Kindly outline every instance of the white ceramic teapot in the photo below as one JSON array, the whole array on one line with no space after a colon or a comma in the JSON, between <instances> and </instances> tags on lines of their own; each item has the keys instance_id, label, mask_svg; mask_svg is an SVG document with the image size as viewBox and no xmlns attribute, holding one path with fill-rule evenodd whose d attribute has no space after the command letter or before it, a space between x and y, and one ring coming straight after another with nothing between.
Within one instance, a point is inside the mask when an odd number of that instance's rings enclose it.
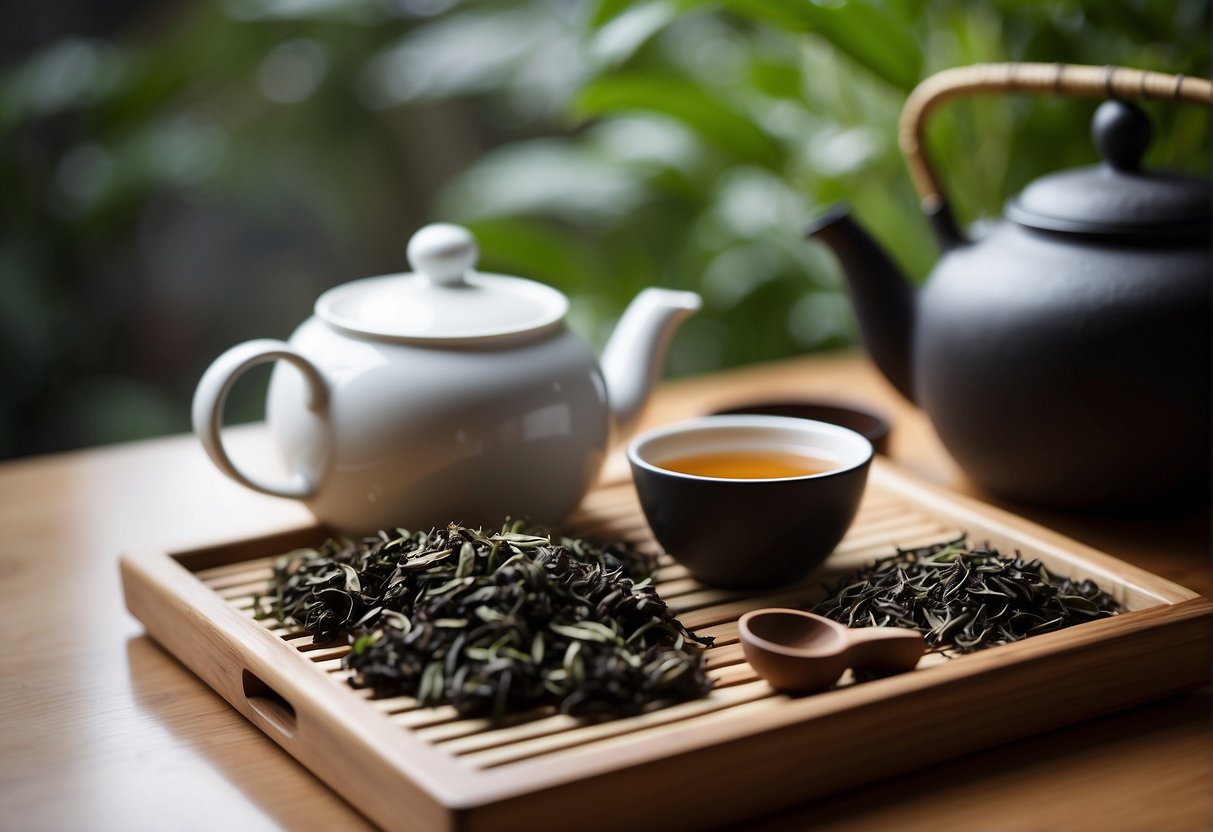
<instances>
[{"instance_id":1,"label":"white ceramic teapot","mask_svg":"<svg viewBox=\"0 0 1213 832\"><path fill-rule=\"evenodd\" d=\"M616 327L600 364L589 345L565 326L568 299L557 290L526 279L472 271L479 251L470 233L457 225L437 224L420 229L408 243L408 256L415 273L367 278L332 288L317 300L314 313L286 342L269 339L247 341L224 352L201 377L193 403L193 426L210 458L226 475L255 491L303 500L320 521L338 530L359 533L398 527L422 528L454 522L494 525L508 516L544 523L560 523L596 481L612 432L624 434L644 406L675 328L701 305L695 293L649 288L637 295ZM275 483L243 469L230 458L221 441L222 412L228 391L246 369L277 361L268 393L267 421L290 478Z\"/></svg>"}]
</instances>

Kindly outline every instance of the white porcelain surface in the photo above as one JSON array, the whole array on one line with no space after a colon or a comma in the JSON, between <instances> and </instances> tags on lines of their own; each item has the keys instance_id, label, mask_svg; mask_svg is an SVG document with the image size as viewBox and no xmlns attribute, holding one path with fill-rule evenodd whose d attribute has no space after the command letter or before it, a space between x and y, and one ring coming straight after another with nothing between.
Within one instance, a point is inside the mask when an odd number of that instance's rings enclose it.
<instances>
[{"instance_id":1,"label":"white porcelain surface","mask_svg":"<svg viewBox=\"0 0 1213 832\"><path fill-rule=\"evenodd\" d=\"M566 299L553 289L524 279L471 273L467 233L455 226L440 226L421 253L427 284L411 296L419 305L391 294L393 284L418 275L371 278L331 290L317 302L317 315L304 322L286 342L264 339L237 345L219 357L203 376L195 393L194 428L215 465L238 482L267 494L302 499L319 519L341 530L359 533L400 526L418 528L447 524L496 525L509 516L550 524L564 520L596 480L612 433L624 434L645 402L675 327L700 305L697 294L657 289L645 289L626 311L608 345L602 368L588 345L564 326ZM245 370L266 362L276 362L268 396L267 417L274 440L292 477L285 482L269 482L227 456L221 437L222 409L228 391ZM424 328L399 327L389 312L423 308L437 293L468 297L466 308L443 296L439 316L464 322L426 337ZM484 277L500 295L504 318L490 316L474 283Z\"/></svg>"}]
</instances>

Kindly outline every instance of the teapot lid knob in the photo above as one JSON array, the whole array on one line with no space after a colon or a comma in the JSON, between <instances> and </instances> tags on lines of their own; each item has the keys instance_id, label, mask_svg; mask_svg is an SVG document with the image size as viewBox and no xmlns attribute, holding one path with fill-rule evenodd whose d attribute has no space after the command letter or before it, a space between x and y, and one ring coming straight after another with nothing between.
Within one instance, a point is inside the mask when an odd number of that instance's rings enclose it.
<instances>
[{"instance_id":1,"label":"teapot lid knob","mask_svg":"<svg viewBox=\"0 0 1213 832\"><path fill-rule=\"evenodd\" d=\"M1137 171L1140 167L1140 161L1151 141L1152 128L1148 117L1140 107L1128 102L1117 100L1107 100L1098 107L1092 120L1092 131L1094 142L1101 155L1113 168L1123 171Z\"/></svg>"},{"instance_id":2,"label":"teapot lid knob","mask_svg":"<svg viewBox=\"0 0 1213 832\"><path fill-rule=\"evenodd\" d=\"M407 245L407 255L409 263L418 277L432 285L455 286L463 284L467 273L476 263L479 253L478 245L470 232L464 227L448 223L435 223L423 227L414 234Z\"/></svg>"}]
</instances>

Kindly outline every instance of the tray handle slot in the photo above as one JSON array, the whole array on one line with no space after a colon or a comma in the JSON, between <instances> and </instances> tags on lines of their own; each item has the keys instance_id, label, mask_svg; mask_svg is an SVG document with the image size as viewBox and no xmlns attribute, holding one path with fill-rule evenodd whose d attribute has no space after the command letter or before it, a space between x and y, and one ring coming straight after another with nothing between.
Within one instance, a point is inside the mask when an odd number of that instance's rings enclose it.
<instances>
[{"instance_id":1,"label":"tray handle slot","mask_svg":"<svg viewBox=\"0 0 1213 832\"><path fill-rule=\"evenodd\" d=\"M263 720L289 738L295 736L297 719L295 710L288 700L248 669L243 669L242 674L242 688L249 707Z\"/></svg>"}]
</instances>

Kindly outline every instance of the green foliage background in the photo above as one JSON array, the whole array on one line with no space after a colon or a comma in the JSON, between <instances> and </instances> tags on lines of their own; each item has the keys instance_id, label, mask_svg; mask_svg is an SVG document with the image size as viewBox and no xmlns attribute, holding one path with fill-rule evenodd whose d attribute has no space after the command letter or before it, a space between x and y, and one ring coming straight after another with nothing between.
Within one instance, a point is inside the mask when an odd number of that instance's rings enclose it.
<instances>
[{"instance_id":1,"label":"green foliage background","mask_svg":"<svg viewBox=\"0 0 1213 832\"><path fill-rule=\"evenodd\" d=\"M824 250L800 237L804 221L825 205L844 198L916 280L926 275L936 253L896 146L896 119L905 96L920 79L949 66L1003 60L1114 64L1209 76L1209 4L1204 0L717 0L226 0L137 21L115 41L64 39L0 72L0 384L0 457L186 430L189 398L201 370L221 349L247 337L288 335L323 288L370 274L402 271L406 236L423 222L441 219L467 223L482 242L482 268L540 278L573 296L573 325L599 344L628 300L647 284L697 289L707 306L675 339L669 371L694 373L854 343L855 330L836 266ZM928 136L964 222L998 215L1003 199L1043 172L1096 160L1087 129L1096 101L993 96L947 106L933 121ZM1209 161L1209 113L1202 108L1150 105L1157 135L1148 163L1206 173ZM238 387L232 420L256 418L264 391L252 380Z\"/></svg>"}]
</instances>

